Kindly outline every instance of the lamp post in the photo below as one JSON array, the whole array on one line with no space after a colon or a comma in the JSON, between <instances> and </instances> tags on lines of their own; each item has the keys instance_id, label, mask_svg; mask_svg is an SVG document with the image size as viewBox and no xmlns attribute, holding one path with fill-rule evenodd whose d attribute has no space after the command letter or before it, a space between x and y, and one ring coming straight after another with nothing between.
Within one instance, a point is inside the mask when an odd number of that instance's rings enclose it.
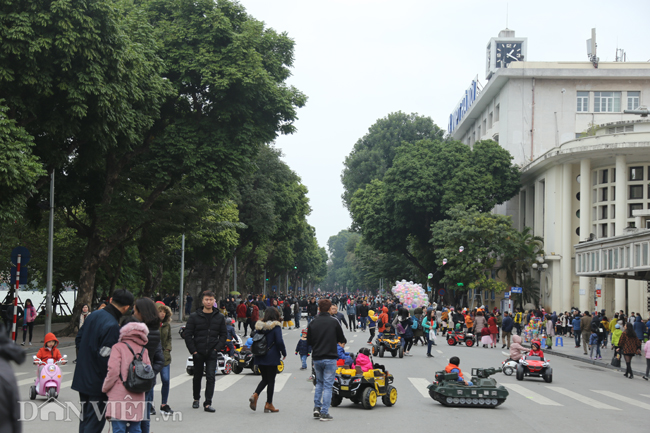
<instances>
[{"instance_id":1,"label":"lamp post","mask_svg":"<svg viewBox=\"0 0 650 433\"><path fill-rule=\"evenodd\" d=\"M537 263L532 263L532 268L538 271L539 275L540 295L540 306L543 306L544 297L548 296L548 290L543 290L542 285L542 272L548 269L548 264L546 263L543 255L539 255L536 259Z\"/></svg>"}]
</instances>

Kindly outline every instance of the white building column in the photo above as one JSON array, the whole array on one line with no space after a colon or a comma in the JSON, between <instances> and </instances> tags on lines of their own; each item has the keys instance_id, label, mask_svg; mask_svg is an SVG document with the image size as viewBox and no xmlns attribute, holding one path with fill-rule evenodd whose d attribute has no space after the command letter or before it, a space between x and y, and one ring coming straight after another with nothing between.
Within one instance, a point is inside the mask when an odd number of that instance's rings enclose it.
<instances>
[{"instance_id":1,"label":"white building column","mask_svg":"<svg viewBox=\"0 0 650 433\"><path fill-rule=\"evenodd\" d=\"M627 192L626 188L627 178L627 170L626 157L623 155L616 155L616 165L615 188L616 193L615 202L615 235L621 235L627 225ZM615 311L625 310L625 279L616 278L615 281L615 288L614 299ZM615 312L608 312L611 316Z\"/></svg>"},{"instance_id":2,"label":"white building column","mask_svg":"<svg viewBox=\"0 0 650 433\"><path fill-rule=\"evenodd\" d=\"M580 165L580 227L579 240L584 240L588 238L591 232L591 215L592 211L591 206L591 161L588 159L582 159ZM589 299L590 277L580 277L579 282L579 305L581 311L588 310L590 304Z\"/></svg>"},{"instance_id":3,"label":"white building column","mask_svg":"<svg viewBox=\"0 0 650 433\"><path fill-rule=\"evenodd\" d=\"M573 246L571 241L573 237L573 231L571 223L572 219L572 164L565 163L563 166L562 177L562 209L561 213L562 217L561 256L561 284L557 289L561 290L560 311L570 311L572 304L573 270L571 264L571 260L573 253Z\"/></svg>"}]
</instances>

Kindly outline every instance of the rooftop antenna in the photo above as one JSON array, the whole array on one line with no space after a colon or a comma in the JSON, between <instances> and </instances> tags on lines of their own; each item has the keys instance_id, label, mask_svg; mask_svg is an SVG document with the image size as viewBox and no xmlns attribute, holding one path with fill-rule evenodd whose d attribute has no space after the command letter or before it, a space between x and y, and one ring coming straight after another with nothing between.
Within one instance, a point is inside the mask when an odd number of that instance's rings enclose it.
<instances>
[{"instance_id":1,"label":"rooftop antenna","mask_svg":"<svg viewBox=\"0 0 650 433\"><path fill-rule=\"evenodd\" d=\"M589 60L593 63L594 68L598 68L599 59L596 54L597 47L596 40L596 29L592 27L591 32L591 38L587 40L587 53Z\"/></svg>"}]
</instances>

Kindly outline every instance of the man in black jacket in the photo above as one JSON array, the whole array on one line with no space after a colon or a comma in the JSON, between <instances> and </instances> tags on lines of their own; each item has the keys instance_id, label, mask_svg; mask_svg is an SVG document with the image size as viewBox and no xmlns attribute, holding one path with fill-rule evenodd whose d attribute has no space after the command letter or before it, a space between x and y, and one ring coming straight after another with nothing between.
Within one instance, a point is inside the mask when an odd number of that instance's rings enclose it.
<instances>
[{"instance_id":1,"label":"man in black jacket","mask_svg":"<svg viewBox=\"0 0 650 433\"><path fill-rule=\"evenodd\" d=\"M366 330L366 326L368 315L369 308L367 304L367 302L363 301L364 302L357 303L357 314L360 318L361 328L364 333Z\"/></svg>"},{"instance_id":2,"label":"man in black jacket","mask_svg":"<svg viewBox=\"0 0 650 433\"><path fill-rule=\"evenodd\" d=\"M318 306L315 302L315 299L312 297L309 302L307 306L308 319L307 317L308 325L315 318L318 313Z\"/></svg>"},{"instance_id":3,"label":"man in black jacket","mask_svg":"<svg viewBox=\"0 0 650 433\"><path fill-rule=\"evenodd\" d=\"M211 405L214 392L217 354L226 344L227 334L227 329L224 316L213 308L215 297L214 293L208 291L203 293L203 309L197 309L188 319L184 335L187 348L193 356L194 369L193 384L193 408L199 408L201 385L204 369L206 376L206 384L204 408L206 412L214 413L215 409Z\"/></svg>"},{"instance_id":4,"label":"man in black jacket","mask_svg":"<svg viewBox=\"0 0 650 433\"><path fill-rule=\"evenodd\" d=\"M323 421L328 421L332 419L328 412L331 404L332 389L337 365L338 353L337 344L347 342L338 320L334 319L329 313L332 303L326 299L321 299L318 304L320 314L314 318L308 326L307 341L312 348L313 364L317 382L315 391L313 416Z\"/></svg>"}]
</instances>

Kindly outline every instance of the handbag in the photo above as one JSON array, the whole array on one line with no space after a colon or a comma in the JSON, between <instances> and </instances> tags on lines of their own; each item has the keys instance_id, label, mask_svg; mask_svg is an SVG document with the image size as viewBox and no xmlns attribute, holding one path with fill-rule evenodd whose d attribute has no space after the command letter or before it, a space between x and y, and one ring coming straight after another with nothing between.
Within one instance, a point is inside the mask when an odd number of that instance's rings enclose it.
<instances>
[{"instance_id":1,"label":"handbag","mask_svg":"<svg viewBox=\"0 0 650 433\"><path fill-rule=\"evenodd\" d=\"M396 326L396 329L399 334L405 334L405 330L401 323L398 322Z\"/></svg>"},{"instance_id":2,"label":"handbag","mask_svg":"<svg viewBox=\"0 0 650 433\"><path fill-rule=\"evenodd\" d=\"M547 337L546 340L546 345L547 347L551 347L552 345L552 339L551 337Z\"/></svg>"},{"instance_id":3,"label":"handbag","mask_svg":"<svg viewBox=\"0 0 650 433\"><path fill-rule=\"evenodd\" d=\"M617 368L620 367L621 364L619 355L615 354L612 359L611 364L613 366Z\"/></svg>"},{"instance_id":4,"label":"handbag","mask_svg":"<svg viewBox=\"0 0 650 433\"><path fill-rule=\"evenodd\" d=\"M429 339L435 343L436 341L436 336L435 329L434 331L433 329L429 331Z\"/></svg>"}]
</instances>

